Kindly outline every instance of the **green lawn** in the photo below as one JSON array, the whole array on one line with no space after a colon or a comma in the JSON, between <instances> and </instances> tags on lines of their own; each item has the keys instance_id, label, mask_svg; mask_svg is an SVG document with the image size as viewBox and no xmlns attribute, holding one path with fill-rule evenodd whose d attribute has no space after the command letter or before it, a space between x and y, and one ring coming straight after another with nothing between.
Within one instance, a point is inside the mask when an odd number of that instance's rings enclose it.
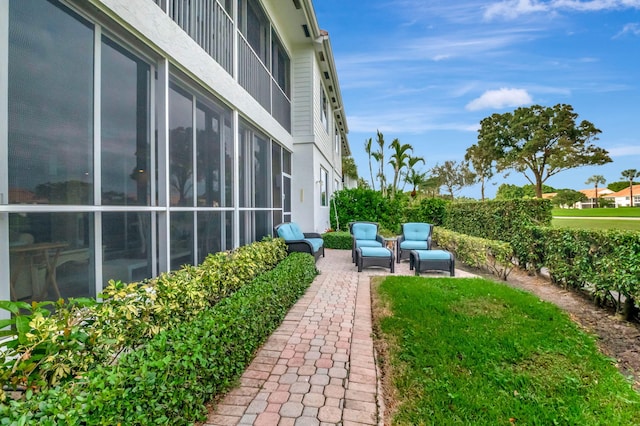
<instances>
[{"instance_id":1,"label":"green lawn","mask_svg":"<svg viewBox=\"0 0 640 426\"><path fill-rule=\"evenodd\" d=\"M564 227L578 229L591 229L606 230L610 229L627 230L640 231L640 220L617 220L614 218L609 219L569 218L555 217L552 221L552 227Z\"/></svg>"},{"instance_id":2,"label":"green lawn","mask_svg":"<svg viewBox=\"0 0 640 426\"><path fill-rule=\"evenodd\" d=\"M398 406L390 422L395 425L458 424L490 425L533 424L542 425L631 425L640 423L640 397L614 366L612 361L598 352L594 338L584 333L558 308L527 293L480 278L467 279L408 277L387 277L375 291L382 304L376 303L374 318L377 337L388 343L388 350L383 356L386 365L385 376L394 390L392 394Z\"/></svg>"},{"instance_id":3,"label":"green lawn","mask_svg":"<svg viewBox=\"0 0 640 426\"><path fill-rule=\"evenodd\" d=\"M618 208L606 208L584 209L563 209L555 208L551 211L553 216L591 217L640 217L640 207L622 207Z\"/></svg>"}]
</instances>

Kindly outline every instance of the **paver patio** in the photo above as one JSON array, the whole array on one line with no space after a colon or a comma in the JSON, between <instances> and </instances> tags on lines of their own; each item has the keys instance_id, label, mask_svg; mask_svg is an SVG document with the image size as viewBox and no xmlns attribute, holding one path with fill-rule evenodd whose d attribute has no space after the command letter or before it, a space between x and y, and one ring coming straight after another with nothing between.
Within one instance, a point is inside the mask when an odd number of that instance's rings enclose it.
<instances>
[{"instance_id":1,"label":"paver patio","mask_svg":"<svg viewBox=\"0 0 640 426\"><path fill-rule=\"evenodd\" d=\"M370 277L376 275L389 275L389 268L370 267L358 273L357 268L351 261L350 251L326 249L326 257L318 260L317 267L321 271L302 298L292 307L281 325L270 337L242 376L239 386L227 394L209 417L205 425L299 425L303 426L322 425L373 425L382 424L379 394L379 377L374 356L371 315ZM396 265L395 275L413 275L408 260ZM464 271L456 270L456 277L472 276ZM435 273L439 276L449 275Z\"/></svg>"}]
</instances>

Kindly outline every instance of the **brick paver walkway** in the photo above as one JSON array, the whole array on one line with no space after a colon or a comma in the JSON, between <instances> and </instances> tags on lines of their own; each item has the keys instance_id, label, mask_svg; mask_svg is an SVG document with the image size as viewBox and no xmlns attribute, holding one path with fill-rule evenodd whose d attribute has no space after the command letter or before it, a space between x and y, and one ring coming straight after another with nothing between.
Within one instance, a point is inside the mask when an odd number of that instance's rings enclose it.
<instances>
[{"instance_id":1,"label":"brick paver walkway","mask_svg":"<svg viewBox=\"0 0 640 426\"><path fill-rule=\"evenodd\" d=\"M209 416L205 425L267 425L271 426L298 425L304 426L321 425L382 425L378 394L378 373L373 351L370 293L370 276L375 275L388 275L390 270L376 267L367 268L360 273L351 261L351 251L326 249L326 257L318 259L317 266L321 272L304 295L292 308L281 325L266 342L241 378L240 385L229 393ZM395 275L412 275L406 260L396 266ZM457 270L455 276L470 276L464 272Z\"/></svg>"}]
</instances>

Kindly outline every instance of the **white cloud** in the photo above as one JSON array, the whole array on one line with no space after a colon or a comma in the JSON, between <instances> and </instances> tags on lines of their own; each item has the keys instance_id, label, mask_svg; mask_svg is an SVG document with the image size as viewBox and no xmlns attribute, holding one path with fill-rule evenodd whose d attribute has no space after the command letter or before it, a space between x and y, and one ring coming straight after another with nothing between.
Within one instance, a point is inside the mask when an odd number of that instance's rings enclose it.
<instances>
[{"instance_id":1,"label":"white cloud","mask_svg":"<svg viewBox=\"0 0 640 426\"><path fill-rule=\"evenodd\" d=\"M434 61L437 62L448 59L452 56L449 54L437 54L439 55L435 55L433 58Z\"/></svg>"},{"instance_id":2,"label":"white cloud","mask_svg":"<svg viewBox=\"0 0 640 426\"><path fill-rule=\"evenodd\" d=\"M565 10L570 11L593 12L607 10L640 9L640 0L553 0L549 1L535 0L503 0L492 4L485 9L484 18L488 20L499 17L510 19L514 19L520 16L529 14L542 12L553 13Z\"/></svg>"},{"instance_id":3,"label":"white cloud","mask_svg":"<svg viewBox=\"0 0 640 426\"><path fill-rule=\"evenodd\" d=\"M467 104L465 108L470 111L475 111L483 109L494 109L508 107L516 107L531 104L533 99L525 89L502 88L498 90L488 90L479 97Z\"/></svg>"},{"instance_id":4,"label":"white cloud","mask_svg":"<svg viewBox=\"0 0 640 426\"><path fill-rule=\"evenodd\" d=\"M503 17L509 19L514 19L521 15L539 12L545 12L549 10L549 5L535 0L506 0L501 2L492 4L486 8L484 16L488 21L496 17Z\"/></svg>"},{"instance_id":5,"label":"white cloud","mask_svg":"<svg viewBox=\"0 0 640 426\"><path fill-rule=\"evenodd\" d=\"M392 110L379 110L372 113L368 113L363 111L349 114L348 119L350 133L369 133L373 132L377 129L384 133L415 134L432 131L450 131L473 132L478 130L478 123L448 121L446 117L450 116L450 112L434 110L430 111L400 110L394 109Z\"/></svg>"},{"instance_id":6,"label":"white cloud","mask_svg":"<svg viewBox=\"0 0 640 426\"><path fill-rule=\"evenodd\" d=\"M627 156L640 155L640 145L634 144L635 145L619 146L607 149L611 157L623 157Z\"/></svg>"},{"instance_id":7,"label":"white cloud","mask_svg":"<svg viewBox=\"0 0 640 426\"><path fill-rule=\"evenodd\" d=\"M612 38L617 38L622 36L626 34L630 34L634 36L640 36L640 23L631 23L624 25L623 29L617 34Z\"/></svg>"}]
</instances>

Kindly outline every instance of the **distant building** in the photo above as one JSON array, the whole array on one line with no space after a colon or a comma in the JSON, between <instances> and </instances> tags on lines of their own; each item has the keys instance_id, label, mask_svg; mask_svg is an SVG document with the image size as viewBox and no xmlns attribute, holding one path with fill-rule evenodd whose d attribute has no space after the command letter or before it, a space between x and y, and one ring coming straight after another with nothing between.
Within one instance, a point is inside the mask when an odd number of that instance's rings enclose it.
<instances>
[{"instance_id":1,"label":"distant building","mask_svg":"<svg viewBox=\"0 0 640 426\"><path fill-rule=\"evenodd\" d=\"M596 192L595 188L591 188L587 189L577 190L582 193L587 197L587 201L577 203L572 207L580 209L593 208L600 204L596 204ZM611 199L610 195L614 192L606 188L598 188L597 193L598 199L604 198L605 199Z\"/></svg>"},{"instance_id":2,"label":"distant building","mask_svg":"<svg viewBox=\"0 0 640 426\"><path fill-rule=\"evenodd\" d=\"M343 187L341 156L350 155L347 124L333 55L327 32L320 29L310 0L2 0L0 8L0 98L0 299L38 300L97 295L110 278L126 281L140 280L189 264L200 264L208 254L232 249L272 234L273 226L283 221L297 221L305 231L323 231L329 227L329 201L332 193Z\"/></svg>"},{"instance_id":3,"label":"distant building","mask_svg":"<svg viewBox=\"0 0 640 426\"><path fill-rule=\"evenodd\" d=\"M631 189L632 188L628 187L620 191L610 194L610 197L614 199L616 207L626 207L631 206ZM640 207L640 184L638 185L633 185L633 205L639 207Z\"/></svg>"}]
</instances>

